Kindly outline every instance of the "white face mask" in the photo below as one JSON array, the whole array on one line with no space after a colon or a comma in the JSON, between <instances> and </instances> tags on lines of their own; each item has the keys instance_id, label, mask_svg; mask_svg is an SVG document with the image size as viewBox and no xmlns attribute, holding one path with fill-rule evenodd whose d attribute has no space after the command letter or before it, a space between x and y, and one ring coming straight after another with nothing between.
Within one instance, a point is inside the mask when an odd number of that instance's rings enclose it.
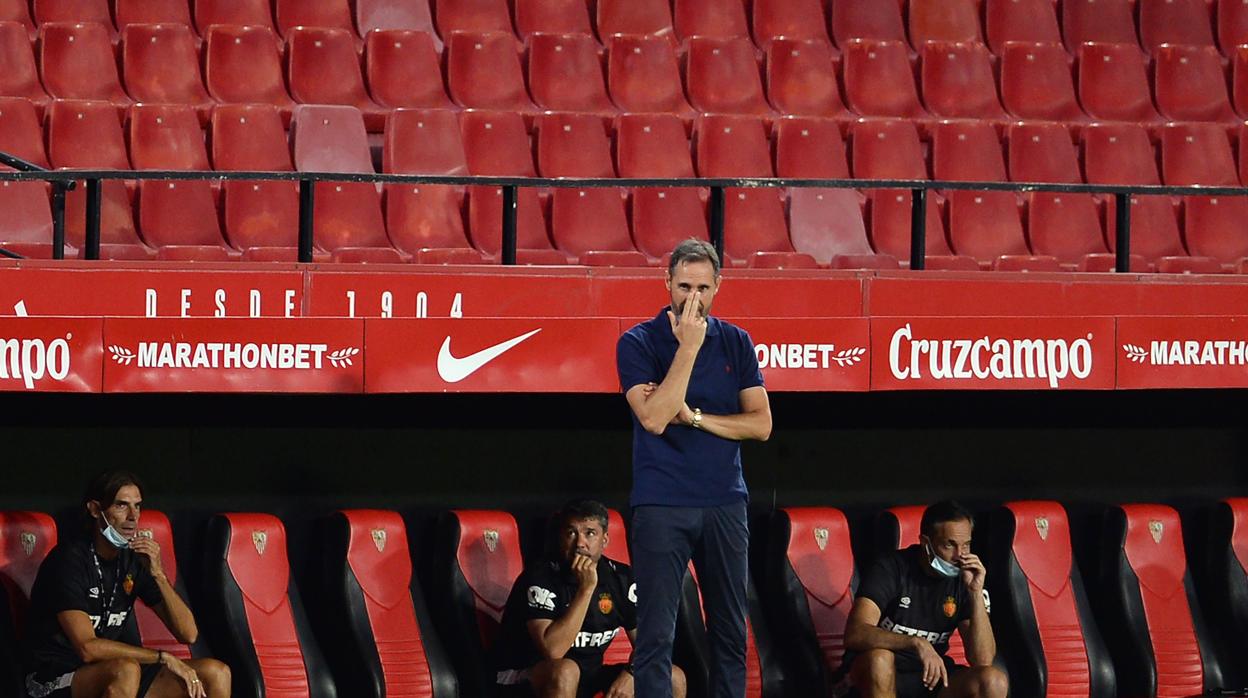
<instances>
[{"instance_id":1,"label":"white face mask","mask_svg":"<svg viewBox=\"0 0 1248 698\"><path fill-rule=\"evenodd\" d=\"M931 558L930 567L943 577L950 578L956 577L961 570L959 567L937 556L929 544L927 550Z\"/></svg>"},{"instance_id":2,"label":"white face mask","mask_svg":"<svg viewBox=\"0 0 1248 698\"><path fill-rule=\"evenodd\" d=\"M110 524L107 524L102 533L108 542L118 549L129 547L130 541L126 538Z\"/></svg>"}]
</instances>

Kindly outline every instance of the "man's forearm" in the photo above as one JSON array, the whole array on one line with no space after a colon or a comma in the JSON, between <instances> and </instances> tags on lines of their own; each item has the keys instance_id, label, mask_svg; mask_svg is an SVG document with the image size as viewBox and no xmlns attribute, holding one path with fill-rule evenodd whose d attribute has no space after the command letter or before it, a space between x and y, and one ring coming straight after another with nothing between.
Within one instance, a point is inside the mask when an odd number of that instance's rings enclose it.
<instances>
[{"instance_id":1,"label":"man's forearm","mask_svg":"<svg viewBox=\"0 0 1248 698\"><path fill-rule=\"evenodd\" d=\"M142 664L154 664L159 661L160 653L155 650L116 641L99 638L93 638L80 647L79 653L84 662L91 663L115 659L130 659Z\"/></svg>"},{"instance_id":2,"label":"man's forearm","mask_svg":"<svg viewBox=\"0 0 1248 698\"><path fill-rule=\"evenodd\" d=\"M747 412L731 415L714 415L703 413L702 424L703 429L722 438L739 441L748 439L765 441L769 438L772 427L772 419L769 411L758 411L756 412Z\"/></svg>"},{"instance_id":3,"label":"man's forearm","mask_svg":"<svg viewBox=\"0 0 1248 698\"><path fill-rule=\"evenodd\" d=\"M878 627L864 625L860 624L850 628L845 637L847 649L863 652L875 649L884 649L896 652L914 650L916 638L884 630Z\"/></svg>"},{"instance_id":4,"label":"man's forearm","mask_svg":"<svg viewBox=\"0 0 1248 698\"><path fill-rule=\"evenodd\" d=\"M643 427L652 433L660 434L681 410L685 403L685 398L697 352L678 347L671 365L664 379L644 403L638 413L638 417Z\"/></svg>"},{"instance_id":5,"label":"man's forearm","mask_svg":"<svg viewBox=\"0 0 1248 698\"><path fill-rule=\"evenodd\" d=\"M162 573L154 576L162 597L163 605L166 610L171 633L181 642L188 644L194 643L198 637L197 625L192 612L169 582L166 576Z\"/></svg>"},{"instance_id":6,"label":"man's forearm","mask_svg":"<svg viewBox=\"0 0 1248 698\"><path fill-rule=\"evenodd\" d=\"M966 654L968 662L973 666L990 666L994 662L996 651L995 638L992 631L989 617L981 595L972 603L973 613L968 625L967 639L965 637Z\"/></svg>"},{"instance_id":7,"label":"man's forearm","mask_svg":"<svg viewBox=\"0 0 1248 698\"><path fill-rule=\"evenodd\" d=\"M553 659L562 658L573 645L576 637L582 627L592 594L592 590L579 590L572 599L566 612L560 617L547 626L542 636L542 645L539 649L546 658Z\"/></svg>"}]
</instances>

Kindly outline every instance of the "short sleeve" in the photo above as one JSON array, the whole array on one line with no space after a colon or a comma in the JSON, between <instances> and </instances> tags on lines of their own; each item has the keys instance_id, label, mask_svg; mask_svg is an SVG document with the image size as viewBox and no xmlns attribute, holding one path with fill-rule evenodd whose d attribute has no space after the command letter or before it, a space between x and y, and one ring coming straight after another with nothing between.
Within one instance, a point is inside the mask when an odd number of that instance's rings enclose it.
<instances>
[{"instance_id":1,"label":"short sleeve","mask_svg":"<svg viewBox=\"0 0 1248 698\"><path fill-rule=\"evenodd\" d=\"M739 362L737 374L740 378L739 391L754 387L764 386L764 380L754 347L753 341L748 332L741 330L740 335L741 346L739 354Z\"/></svg>"},{"instance_id":2,"label":"short sleeve","mask_svg":"<svg viewBox=\"0 0 1248 698\"><path fill-rule=\"evenodd\" d=\"M85 570L73 564L73 556L66 554L67 550L60 550L57 554L48 556L40 569L38 583L42 584L46 590L47 607L54 614L65 611L74 610L90 613L88 606L88 588L94 585L87 577Z\"/></svg>"},{"instance_id":3,"label":"short sleeve","mask_svg":"<svg viewBox=\"0 0 1248 698\"><path fill-rule=\"evenodd\" d=\"M969 620L973 617L973 608L970 597L970 593L965 586L961 586L962 594L965 598L965 602L960 605L960 611L958 615L958 623ZM991 613L991 603L988 590L986 588L981 591L983 598L986 612Z\"/></svg>"},{"instance_id":4,"label":"short sleeve","mask_svg":"<svg viewBox=\"0 0 1248 698\"><path fill-rule=\"evenodd\" d=\"M624 600L620 605L621 614L623 618L623 624L626 630L631 631L637 628L637 586L631 573L631 569L626 566L622 566L620 576L621 582L624 589Z\"/></svg>"},{"instance_id":5,"label":"short sleeve","mask_svg":"<svg viewBox=\"0 0 1248 698\"><path fill-rule=\"evenodd\" d=\"M869 568L858 590L858 596L870 599L884 612L897 597L900 583L898 577L895 555L887 555L875 561Z\"/></svg>"},{"instance_id":6,"label":"short sleeve","mask_svg":"<svg viewBox=\"0 0 1248 698\"><path fill-rule=\"evenodd\" d=\"M516 592L519 596L515 609L525 622L533 620L544 619L555 620L562 614L561 603L567 600L558 599L558 588L547 575L525 573L518 579Z\"/></svg>"},{"instance_id":7,"label":"short sleeve","mask_svg":"<svg viewBox=\"0 0 1248 698\"><path fill-rule=\"evenodd\" d=\"M650 352L636 330L631 330L621 336L617 344L617 370L622 392L626 392L633 387L651 382L660 382L664 377L657 374L657 368Z\"/></svg>"}]
</instances>

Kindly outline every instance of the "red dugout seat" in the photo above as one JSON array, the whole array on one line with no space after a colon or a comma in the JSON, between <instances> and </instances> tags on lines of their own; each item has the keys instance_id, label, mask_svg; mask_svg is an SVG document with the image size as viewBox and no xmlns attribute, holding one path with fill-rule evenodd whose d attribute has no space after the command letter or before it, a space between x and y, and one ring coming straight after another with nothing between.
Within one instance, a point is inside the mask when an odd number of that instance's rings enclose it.
<instances>
[{"instance_id":1,"label":"red dugout seat","mask_svg":"<svg viewBox=\"0 0 1248 698\"><path fill-rule=\"evenodd\" d=\"M1202 0L1138 0L1140 42L1146 51L1156 54L1162 44L1173 44L1214 47L1214 41L1210 11L1213 4Z\"/></svg>"},{"instance_id":2,"label":"red dugout seat","mask_svg":"<svg viewBox=\"0 0 1248 698\"><path fill-rule=\"evenodd\" d=\"M1231 107L1227 92L1227 81L1222 66L1222 56L1211 46L1162 45L1155 49L1155 80L1156 102L1163 116L1175 121L1217 121L1231 123L1239 121Z\"/></svg>"},{"instance_id":3,"label":"red dugout seat","mask_svg":"<svg viewBox=\"0 0 1248 698\"><path fill-rule=\"evenodd\" d=\"M792 684L794 692L809 696L823 695L831 676L840 668L845 650L845 626L853 604L858 578L846 516L836 508L780 508L771 520L767 567L773 616L780 625L789 629L785 646L791 659L790 666L797 671Z\"/></svg>"},{"instance_id":4,"label":"red dugout seat","mask_svg":"<svg viewBox=\"0 0 1248 698\"><path fill-rule=\"evenodd\" d=\"M61 99L83 99L106 100L120 106L130 105L131 99L122 88L117 71L117 64L109 31L102 24L92 23L51 22L40 25L40 61L44 85L51 96Z\"/></svg>"},{"instance_id":5,"label":"red dugout seat","mask_svg":"<svg viewBox=\"0 0 1248 698\"><path fill-rule=\"evenodd\" d=\"M1209 514L1207 525L1208 541L1203 547L1203 560L1205 584L1200 597L1206 606L1209 619L1220 632L1229 657L1243 657L1248 649L1248 525L1248 498L1228 498L1217 503ZM1233 677L1236 685L1243 681L1244 672L1242 667L1238 667L1238 676L1233 675L1237 667L1227 666L1227 673ZM1193 548L1197 547L1198 540L1194 537Z\"/></svg>"},{"instance_id":6,"label":"red dugout seat","mask_svg":"<svg viewBox=\"0 0 1248 698\"><path fill-rule=\"evenodd\" d=\"M40 81L27 31L20 23L0 20L0 63L7 67L0 74L0 96L25 98L29 100L42 112L48 103L49 98Z\"/></svg>"},{"instance_id":7,"label":"red dugout seat","mask_svg":"<svg viewBox=\"0 0 1248 698\"><path fill-rule=\"evenodd\" d=\"M39 567L49 551L56 545L57 533L55 524L51 517L42 512L0 512L0 591L4 592L0 599L0 688L10 695L25 696L25 674L21 665L20 642L24 634L24 623L32 587Z\"/></svg>"},{"instance_id":8,"label":"red dugout seat","mask_svg":"<svg viewBox=\"0 0 1248 698\"><path fill-rule=\"evenodd\" d=\"M395 511L347 510L332 514L327 524L326 587L345 633L343 667L358 695L381 697L440 698L456 694L457 686L430 620L418 580L415 575L404 521Z\"/></svg>"},{"instance_id":9,"label":"red dugout seat","mask_svg":"<svg viewBox=\"0 0 1248 698\"><path fill-rule=\"evenodd\" d=\"M1232 149L1224 128L1218 124L1167 124L1162 131L1161 151L1163 176L1166 184L1180 186L1202 185L1213 186L1239 186ZM1211 257L1227 265L1248 256L1248 237L1243 230L1243 222L1248 219L1248 201L1240 197L1215 197L1189 196L1184 198L1184 238L1188 252L1194 256Z\"/></svg>"},{"instance_id":10,"label":"red dugout seat","mask_svg":"<svg viewBox=\"0 0 1248 698\"><path fill-rule=\"evenodd\" d=\"M691 178L695 176L689 140L680 119L671 114L623 114L616 123L618 171L622 178ZM682 240L692 237L708 240L704 190L686 188L637 188L632 193L632 219L635 244L639 250L654 261L669 253Z\"/></svg>"},{"instance_id":11,"label":"red dugout seat","mask_svg":"<svg viewBox=\"0 0 1248 698\"><path fill-rule=\"evenodd\" d=\"M161 564L170 583L183 599L189 603L189 597L186 592L185 585L178 573L173 534L169 520L163 512L145 508L142 513L138 535L152 538L160 545ZM143 647L161 650L183 659L192 658L192 648L179 642L169 631L154 611L140 599L135 604L134 613Z\"/></svg>"},{"instance_id":12,"label":"red dugout seat","mask_svg":"<svg viewBox=\"0 0 1248 698\"><path fill-rule=\"evenodd\" d=\"M1050 0L987 0L985 4L985 30L989 46L995 54L1002 55L1008 42L1061 44L1061 37L1057 20L1056 5Z\"/></svg>"},{"instance_id":13,"label":"red dugout seat","mask_svg":"<svg viewBox=\"0 0 1248 698\"><path fill-rule=\"evenodd\" d=\"M186 0L114 0L115 18L118 30L123 33L129 25L142 24L179 24L190 28L192 23L189 4Z\"/></svg>"},{"instance_id":14,"label":"red dugout seat","mask_svg":"<svg viewBox=\"0 0 1248 698\"><path fill-rule=\"evenodd\" d=\"M270 104L282 110L284 119L288 120L293 103L286 89L276 37L271 29L263 26L212 26L206 30L205 79L207 89L214 99L221 103L232 104L251 103Z\"/></svg>"},{"instance_id":15,"label":"red dugout seat","mask_svg":"<svg viewBox=\"0 0 1248 698\"><path fill-rule=\"evenodd\" d=\"M1078 73L1080 101L1087 113L1096 119L1150 123L1158 122L1160 118L1153 104L1146 73L1145 57L1134 44L1088 43L1078 49Z\"/></svg>"},{"instance_id":16,"label":"red dugout seat","mask_svg":"<svg viewBox=\"0 0 1248 698\"><path fill-rule=\"evenodd\" d=\"M512 587L523 568L517 523L512 515L501 511L473 510L451 510L440 519L435 555L438 591L444 601L440 608L444 618L443 631L461 683L461 694L473 696L492 695L495 682L494 672L487 659L500 630L503 610Z\"/></svg>"},{"instance_id":17,"label":"red dugout seat","mask_svg":"<svg viewBox=\"0 0 1248 698\"><path fill-rule=\"evenodd\" d=\"M865 39L850 41L843 45L845 96L848 104L853 111L868 116L884 116L920 120L928 116L919 101L906 46L902 41ZM890 3L877 3L884 6Z\"/></svg>"},{"instance_id":18,"label":"red dugout seat","mask_svg":"<svg viewBox=\"0 0 1248 698\"><path fill-rule=\"evenodd\" d=\"M780 38L797 41L804 40L819 41L831 48L831 40L828 33L828 23L825 18L822 3L818 0L753 0L752 25L755 43L763 50L767 50L773 41Z\"/></svg>"},{"instance_id":19,"label":"red dugout seat","mask_svg":"<svg viewBox=\"0 0 1248 698\"><path fill-rule=\"evenodd\" d=\"M194 0L195 23L202 35L206 35L210 27L217 25L251 26L264 27L274 32L273 14L270 0Z\"/></svg>"},{"instance_id":20,"label":"red dugout seat","mask_svg":"<svg viewBox=\"0 0 1248 698\"><path fill-rule=\"evenodd\" d=\"M528 60L530 89L535 103L543 109L557 111L588 112L613 117L618 110L608 97L598 44L590 34L558 34L536 33L529 37Z\"/></svg>"},{"instance_id":21,"label":"red dugout seat","mask_svg":"<svg viewBox=\"0 0 1248 698\"><path fill-rule=\"evenodd\" d=\"M201 76L197 38L186 24L137 24L122 29L122 64L127 91L137 102L186 105L196 108L202 121L206 123L213 101L206 90Z\"/></svg>"},{"instance_id":22,"label":"red dugout seat","mask_svg":"<svg viewBox=\"0 0 1248 698\"><path fill-rule=\"evenodd\" d=\"M697 37L687 40L686 79L687 92L694 108L706 113L745 114L763 116L770 116L773 112L765 99L761 77L754 47L747 38L738 37L726 38Z\"/></svg>"},{"instance_id":23,"label":"red dugout seat","mask_svg":"<svg viewBox=\"0 0 1248 698\"><path fill-rule=\"evenodd\" d=\"M921 83L925 105L932 114L945 118L965 118L1002 120L1005 116L998 96L989 53L982 44L971 42L947 42L929 41L922 46Z\"/></svg>"},{"instance_id":24,"label":"red dugout seat","mask_svg":"<svg viewBox=\"0 0 1248 698\"><path fill-rule=\"evenodd\" d=\"M514 4L517 33L522 40L527 40L535 33L568 34L580 34L592 36L593 30L590 23L587 4L581 0L516 0Z\"/></svg>"},{"instance_id":25,"label":"red dugout seat","mask_svg":"<svg viewBox=\"0 0 1248 698\"><path fill-rule=\"evenodd\" d=\"M512 23L506 0L433 0L434 12L440 35L449 42L449 38L453 32L470 32L475 33L496 32L513 33Z\"/></svg>"},{"instance_id":26,"label":"red dugout seat","mask_svg":"<svg viewBox=\"0 0 1248 698\"><path fill-rule=\"evenodd\" d=\"M604 553L608 558L631 566L631 560L626 529L623 518L618 510L608 508L608 533L613 536L617 542L609 547ZM611 643L607 648L603 660L604 665L630 663L633 647L626 633L618 633Z\"/></svg>"},{"instance_id":27,"label":"red dugout seat","mask_svg":"<svg viewBox=\"0 0 1248 698\"><path fill-rule=\"evenodd\" d=\"M771 41L767 53L767 87L772 105L783 114L847 119L851 117L841 99L832 49L826 40L802 40L777 37Z\"/></svg>"},{"instance_id":28,"label":"red dugout seat","mask_svg":"<svg viewBox=\"0 0 1248 698\"><path fill-rule=\"evenodd\" d=\"M949 42L983 42L979 24L979 3L974 0L910 0L908 7L909 26L911 42L918 49L930 41Z\"/></svg>"},{"instance_id":29,"label":"red dugout seat","mask_svg":"<svg viewBox=\"0 0 1248 698\"><path fill-rule=\"evenodd\" d=\"M1139 44L1135 28L1133 0L1069 0L1061 4L1063 33L1067 49L1074 55L1085 42L1094 42L1136 45L1137 49Z\"/></svg>"},{"instance_id":30,"label":"red dugout seat","mask_svg":"<svg viewBox=\"0 0 1248 698\"><path fill-rule=\"evenodd\" d=\"M451 108L452 104L446 94L441 75L440 60L437 52L440 42L431 32L420 30L392 29L375 29L368 33L365 43L365 63L366 79L373 98L382 108L389 109L404 107L427 108Z\"/></svg>"},{"instance_id":31,"label":"red dugout seat","mask_svg":"<svg viewBox=\"0 0 1248 698\"><path fill-rule=\"evenodd\" d=\"M288 38L292 29L296 27L312 27L328 29L340 29L349 33L354 37L355 31L348 0L274 0L276 26L280 34Z\"/></svg>"},{"instance_id":32,"label":"red dugout seat","mask_svg":"<svg viewBox=\"0 0 1248 698\"><path fill-rule=\"evenodd\" d=\"M675 42L671 5L667 0L599 0L596 4L596 25L599 37L605 45L613 37L619 35L642 35L662 37L671 43Z\"/></svg>"},{"instance_id":33,"label":"red dugout seat","mask_svg":"<svg viewBox=\"0 0 1248 698\"><path fill-rule=\"evenodd\" d=\"M676 36L683 41L693 37L734 38L749 39L749 30L745 10L745 4L740 0L674 0L674 14Z\"/></svg>"},{"instance_id":34,"label":"red dugout seat","mask_svg":"<svg viewBox=\"0 0 1248 698\"><path fill-rule=\"evenodd\" d=\"M387 111L372 100L365 88L355 44L357 39L352 32L337 28L295 26L286 30L290 94L297 103L325 105L330 104L352 106L360 111L369 132L379 133L383 131Z\"/></svg>"},{"instance_id":35,"label":"red dugout seat","mask_svg":"<svg viewBox=\"0 0 1248 698\"><path fill-rule=\"evenodd\" d=\"M993 602L993 624L1008 664L1012 690L1029 695L1074 698L1113 698L1116 694L1113 666L1094 619L1078 567L1074 564L1067 513L1059 503L1047 501L1009 502L993 513L990 526L989 557L994 573L989 580Z\"/></svg>"},{"instance_id":36,"label":"red dugout seat","mask_svg":"<svg viewBox=\"0 0 1248 698\"><path fill-rule=\"evenodd\" d=\"M840 0L833 3L831 8L832 18L831 22L833 35L837 45L844 49L853 39L864 39L898 41L903 43L907 40L902 19L901 3L881 2L877 0Z\"/></svg>"},{"instance_id":37,"label":"red dugout seat","mask_svg":"<svg viewBox=\"0 0 1248 698\"><path fill-rule=\"evenodd\" d=\"M1001 57L1001 96L1005 109L1012 115L1024 119L1085 123L1088 119L1077 102L1069 56L1060 44L1026 43L1011 42L1004 47ZM1049 0L1038 0L1045 3Z\"/></svg>"},{"instance_id":38,"label":"red dugout seat","mask_svg":"<svg viewBox=\"0 0 1248 698\"><path fill-rule=\"evenodd\" d=\"M1082 130L1082 136L1086 176L1089 183L1112 184L1160 184L1153 147L1144 128L1134 124L1093 124ZM1161 257L1184 255L1172 202L1169 197L1147 196L1132 196L1131 251L1151 261ZM1111 199L1107 208L1107 240L1113 252L1115 233L1113 203Z\"/></svg>"},{"instance_id":39,"label":"red dugout seat","mask_svg":"<svg viewBox=\"0 0 1248 698\"><path fill-rule=\"evenodd\" d=\"M515 37L511 34L498 32L482 33L455 32L447 40L447 81L451 97L460 105L469 108L502 110L532 114L535 109L525 88L525 83L516 49Z\"/></svg>"},{"instance_id":40,"label":"red dugout seat","mask_svg":"<svg viewBox=\"0 0 1248 698\"><path fill-rule=\"evenodd\" d=\"M335 696L335 690L320 650L311 633L288 561L286 533L282 522L272 515L259 513L231 513L212 516L205 536L205 591L212 608L200 619L213 633L212 646L232 669L234 694L293 697Z\"/></svg>"},{"instance_id":41,"label":"red dugout seat","mask_svg":"<svg viewBox=\"0 0 1248 698\"><path fill-rule=\"evenodd\" d=\"M640 113L667 113L676 115L690 122L696 114L686 99L675 52L670 42L661 36L618 35L610 39L608 57L608 84L612 98L622 111Z\"/></svg>"},{"instance_id":42,"label":"red dugout seat","mask_svg":"<svg viewBox=\"0 0 1248 698\"><path fill-rule=\"evenodd\" d=\"M275 181L225 181L223 185L223 218L226 237L234 247L245 252L252 248L286 248L294 252L297 245L298 215L298 183ZM215 169L227 171L245 170L262 171L291 171L293 167L279 110L271 105L255 104L251 105L219 105L213 112L211 124L212 158Z\"/></svg>"},{"instance_id":43,"label":"red dugout seat","mask_svg":"<svg viewBox=\"0 0 1248 698\"><path fill-rule=\"evenodd\" d=\"M405 2L394 2L390 0L356 0L354 4L356 25L360 34L367 39L369 34L374 31L414 31L428 34L438 52L442 51L442 43L435 30L430 9L429 0L409 0Z\"/></svg>"}]
</instances>

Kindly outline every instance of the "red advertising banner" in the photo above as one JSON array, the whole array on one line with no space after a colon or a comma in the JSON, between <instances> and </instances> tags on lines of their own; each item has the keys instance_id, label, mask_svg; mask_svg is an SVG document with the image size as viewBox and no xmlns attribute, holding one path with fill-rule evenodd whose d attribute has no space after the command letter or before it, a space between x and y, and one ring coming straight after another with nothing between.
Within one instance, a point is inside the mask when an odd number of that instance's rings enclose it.
<instances>
[{"instance_id":1,"label":"red advertising banner","mask_svg":"<svg viewBox=\"0 0 1248 698\"><path fill-rule=\"evenodd\" d=\"M102 388L102 354L103 320L99 318L16 318L0 317L0 391L75 392L99 392Z\"/></svg>"},{"instance_id":2,"label":"red advertising banner","mask_svg":"<svg viewBox=\"0 0 1248 698\"><path fill-rule=\"evenodd\" d=\"M768 390L775 392L865 391L870 390L870 324L866 318L816 318L764 319L753 318L730 321L749 332Z\"/></svg>"},{"instance_id":3,"label":"red advertising banner","mask_svg":"<svg viewBox=\"0 0 1248 698\"><path fill-rule=\"evenodd\" d=\"M309 316L324 317L402 318L529 317L536 315L575 317L591 316L585 301L589 288L589 280L582 269L578 274L558 273L545 274L451 273L353 273L309 272Z\"/></svg>"},{"instance_id":4,"label":"red advertising banner","mask_svg":"<svg viewBox=\"0 0 1248 698\"><path fill-rule=\"evenodd\" d=\"M371 319L366 321L365 344L368 357L365 374L367 393L419 392L617 392L618 382L615 361L615 348L621 325L615 318L505 319L461 319L389 320Z\"/></svg>"},{"instance_id":5,"label":"red advertising banner","mask_svg":"<svg viewBox=\"0 0 1248 698\"><path fill-rule=\"evenodd\" d=\"M1248 387L1248 317L1152 317L1122 318L1118 319L1117 366L1119 388L1235 388Z\"/></svg>"},{"instance_id":6,"label":"red advertising banner","mask_svg":"<svg viewBox=\"0 0 1248 698\"><path fill-rule=\"evenodd\" d=\"M871 318L871 390L959 389L990 390L1114 389L1115 385L1115 322L1114 318L1082 317L1014 318L988 317L930 318Z\"/></svg>"},{"instance_id":7,"label":"red advertising banner","mask_svg":"<svg viewBox=\"0 0 1248 698\"><path fill-rule=\"evenodd\" d=\"M145 319L111 318L104 320L104 391L109 392L225 392L347 393L363 391L364 321L343 319Z\"/></svg>"}]
</instances>

